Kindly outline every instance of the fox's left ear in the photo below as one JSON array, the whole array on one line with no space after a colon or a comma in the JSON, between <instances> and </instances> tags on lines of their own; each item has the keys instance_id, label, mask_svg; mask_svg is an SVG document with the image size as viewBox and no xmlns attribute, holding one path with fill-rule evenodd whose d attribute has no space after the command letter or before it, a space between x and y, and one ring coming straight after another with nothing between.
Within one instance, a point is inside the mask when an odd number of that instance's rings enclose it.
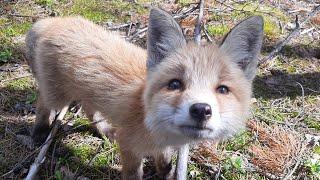
<instances>
[{"instance_id":1,"label":"fox's left ear","mask_svg":"<svg viewBox=\"0 0 320 180\"><path fill-rule=\"evenodd\" d=\"M264 24L262 16L252 16L236 25L227 35L219 48L223 51L222 52L230 57L232 61L236 62L241 68L244 72L248 80L252 81L256 75L256 71L258 62L258 56L260 52L263 40L263 24Z\"/></svg>"}]
</instances>

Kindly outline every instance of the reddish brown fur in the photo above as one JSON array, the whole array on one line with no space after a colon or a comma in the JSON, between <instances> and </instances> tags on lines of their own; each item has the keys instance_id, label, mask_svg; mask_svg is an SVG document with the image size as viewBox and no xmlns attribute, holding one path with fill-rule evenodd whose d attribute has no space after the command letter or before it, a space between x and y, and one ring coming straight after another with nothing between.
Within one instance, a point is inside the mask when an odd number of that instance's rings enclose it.
<instances>
[{"instance_id":1,"label":"reddish brown fur","mask_svg":"<svg viewBox=\"0 0 320 180\"><path fill-rule=\"evenodd\" d=\"M224 50L212 45L199 47L192 43L178 49L152 70L146 70L147 55L145 50L127 42L115 33L109 32L91 22L78 17L66 17L64 18L49 18L37 22L29 32L26 39L28 60L38 82L40 92L37 109L37 118L35 127L34 138L41 136L42 130L48 130L50 123L48 119L50 110L60 110L73 101L81 101L86 113L92 121L95 113L100 112L117 130L117 140L120 146L124 179L140 179L142 175L142 158L146 155L152 155L156 157L157 168L162 175L168 174L171 151L171 146L177 146L202 139L179 134L173 131L179 128L180 123L191 123L189 115L189 104L201 101L208 102L220 115L214 114L208 123L212 129L208 135L201 138L208 138L219 139L234 133L244 124L244 120L248 112L248 107L251 94L251 80L247 79L237 63L232 60ZM184 87L178 91L171 91L166 88L171 79L179 79L184 83ZM230 88L230 94L223 94L217 93L217 86L225 85ZM160 17L168 18L168 15L161 16L162 11L155 9L154 12L158 12ZM176 41L183 45L183 41Z\"/></svg>"}]
</instances>

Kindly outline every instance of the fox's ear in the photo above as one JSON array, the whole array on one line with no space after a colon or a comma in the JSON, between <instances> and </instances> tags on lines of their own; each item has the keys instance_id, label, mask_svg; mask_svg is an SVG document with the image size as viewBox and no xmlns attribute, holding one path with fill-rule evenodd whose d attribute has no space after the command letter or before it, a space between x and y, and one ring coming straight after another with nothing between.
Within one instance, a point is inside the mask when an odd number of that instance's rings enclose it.
<instances>
[{"instance_id":1,"label":"fox's ear","mask_svg":"<svg viewBox=\"0 0 320 180\"><path fill-rule=\"evenodd\" d=\"M258 62L258 56L260 52L263 40L263 24L264 24L262 16L252 16L236 25L226 36L223 41L220 47L223 53L227 55L235 62L239 65L244 72L248 80L252 81L256 75L256 71Z\"/></svg>"},{"instance_id":2,"label":"fox's ear","mask_svg":"<svg viewBox=\"0 0 320 180\"><path fill-rule=\"evenodd\" d=\"M186 41L184 36L182 30L177 22L173 18L173 17L166 12L157 8L152 8L150 14L149 18L148 39L147 47L148 51L148 55L147 68L151 69L154 67L166 57L173 51L186 45Z\"/></svg>"}]
</instances>

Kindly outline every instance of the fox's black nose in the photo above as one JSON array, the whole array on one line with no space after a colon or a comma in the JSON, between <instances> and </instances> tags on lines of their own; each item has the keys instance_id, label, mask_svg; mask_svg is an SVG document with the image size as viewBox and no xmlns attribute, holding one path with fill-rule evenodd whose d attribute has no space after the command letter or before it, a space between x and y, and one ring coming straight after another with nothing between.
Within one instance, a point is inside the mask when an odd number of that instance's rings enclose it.
<instances>
[{"instance_id":1,"label":"fox's black nose","mask_svg":"<svg viewBox=\"0 0 320 180\"><path fill-rule=\"evenodd\" d=\"M201 122L204 121L209 120L212 115L212 111L210 105L205 103L196 103L192 105L189 110L190 116L194 119Z\"/></svg>"}]
</instances>

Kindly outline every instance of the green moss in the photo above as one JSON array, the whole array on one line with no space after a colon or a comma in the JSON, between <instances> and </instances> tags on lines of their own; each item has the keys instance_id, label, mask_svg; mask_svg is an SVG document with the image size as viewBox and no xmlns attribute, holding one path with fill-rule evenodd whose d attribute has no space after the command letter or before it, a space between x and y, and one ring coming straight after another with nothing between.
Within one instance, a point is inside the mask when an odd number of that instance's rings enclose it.
<instances>
[{"instance_id":1,"label":"green moss","mask_svg":"<svg viewBox=\"0 0 320 180\"><path fill-rule=\"evenodd\" d=\"M178 0L178 2L177 0L178 4L185 5L187 5L194 2L195 1L189 0Z\"/></svg>"},{"instance_id":2,"label":"green moss","mask_svg":"<svg viewBox=\"0 0 320 180\"><path fill-rule=\"evenodd\" d=\"M289 117L289 113L291 116L291 114L293 115L296 113L290 113L282 112L280 109L271 107L269 108L262 108L264 109L257 108L254 113L254 116L263 121L269 123L274 121L278 122L282 122L287 118Z\"/></svg>"},{"instance_id":3,"label":"green moss","mask_svg":"<svg viewBox=\"0 0 320 180\"><path fill-rule=\"evenodd\" d=\"M91 146L86 144L78 144L80 145L75 145L70 147L70 152L80 160L80 162L85 162L89 160L89 158L91 158L95 153L96 152L94 147Z\"/></svg>"},{"instance_id":4,"label":"green moss","mask_svg":"<svg viewBox=\"0 0 320 180\"><path fill-rule=\"evenodd\" d=\"M114 143L112 143L106 138L104 141L103 145L103 149L102 152L97 155L94 160L93 163L94 166L99 168L110 165L114 164L116 161L117 155L119 152L119 148L118 144Z\"/></svg>"},{"instance_id":5,"label":"green moss","mask_svg":"<svg viewBox=\"0 0 320 180\"><path fill-rule=\"evenodd\" d=\"M89 127L90 122L89 119L85 118L83 118L79 117L81 118L76 118L75 120L74 127L82 126L85 127Z\"/></svg>"},{"instance_id":6,"label":"green moss","mask_svg":"<svg viewBox=\"0 0 320 180\"><path fill-rule=\"evenodd\" d=\"M22 78L15 80L9 81L6 86L7 86L8 89L17 91L26 90L32 89L34 87L31 78L27 77L23 78Z\"/></svg>"},{"instance_id":7,"label":"green moss","mask_svg":"<svg viewBox=\"0 0 320 180\"><path fill-rule=\"evenodd\" d=\"M113 164L115 160L114 154L109 152L102 152L97 155L93 161L93 166L100 168L107 166L109 166Z\"/></svg>"},{"instance_id":8,"label":"green moss","mask_svg":"<svg viewBox=\"0 0 320 180\"><path fill-rule=\"evenodd\" d=\"M31 23L27 22L21 23L16 23L8 19L4 18L0 19L0 27L1 25L0 32L0 63L4 63L9 61L13 59L19 59L23 55L16 50L18 45L15 41L14 43L14 38L22 35L26 33L31 26Z\"/></svg>"},{"instance_id":9,"label":"green moss","mask_svg":"<svg viewBox=\"0 0 320 180\"><path fill-rule=\"evenodd\" d=\"M304 120L306 124L309 128L313 128L319 131L320 131L320 123L317 119L313 119L313 118L308 117Z\"/></svg>"},{"instance_id":10,"label":"green moss","mask_svg":"<svg viewBox=\"0 0 320 180\"><path fill-rule=\"evenodd\" d=\"M290 65L287 69L288 72L291 73L295 73L297 71L295 67L291 66Z\"/></svg>"},{"instance_id":11,"label":"green moss","mask_svg":"<svg viewBox=\"0 0 320 180\"><path fill-rule=\"evenodd\" d=\"M276 16L279 19L285 22L287 22L288 21L286 15L278 9L266 5L262 5L256 2L254 3L251 2L249 3L235 5L235 8L239 10L240 11L234 11L231 15L231 17L239 19L242 19L249 16L255 15L259 15L263 17L264 19L264 30L265 36L269 39L273 39L278 38L281 33L281 31L277 23L272 16Z\"/></svg>"},{"instance_id":12,"label":"green moss","mask_svg":"<svg viewBox=\"0 0 320 180\"><path fill-rule=\"evenodd\" d=\"M273 39L278 38L281 33L281 31L278 25L269 17L264 17L264 31L266 38L271 39Z\"/></svg>"},{"instance_id":13,"label":"green moss","mask_svg":"<svg viewBox=\"0 0 320 180\"><path fill-rule=\"evenodd\" d=\"M108 1L94 0L75 0L73 5L69 8L65 8L57 6L55 8L63 15L80 15L84 17L97 23L100 23L110 21L117 22L122 21L122 22L130 20L130 16L129 11L132 13L144 14L148 12L146 8L139 4L135 3L130 3L125 1L117 0Z\"/></svg>"},{"instance_id":14,"label":"green moss","mask_svg":"<svg viewBox=\"0 0 320 180\"><path fill-rule=\"evenodd\" d=\"M242 151L250 144L248 144L251 138L251 133L247 131L243 131L227 142L226 143L225 149L229 151Z\"/></svg>"},{"instance_id":15,"label":"green moss","mask_svg":"<svg viewBox=\"0 0 320 180\"><path fill-rule=\"evenodd\" d=\"M54 3L54 0L36 0L36 2L35 0L36 4L40 5L45 6L51 7Z\"/></svg>"},{"instance_id":16,"label":"green moss","mask_svg":"<svg viewBox=\"0 0 320 180\"><path fill-rule=\"evenodd\" d=\"M221 25L209 25L207 28L209 35L214 36L222 36L224 35L230 30L228 26L223 24L219 24Z\"/></svg>"},{"instance_id":17,"label":"green moss","mask_svg":"<svg viewBox=\"0 0 320 180\"><path fill-rule=\"evenodd\" d=\"M3 35L9 37L13 37L18 36L24 34L30 29L31 25L31 23L29 22L23 22L25 23L17 24L13 23L6 27L2 30L1 30Z\"/></svg>"},{"instance_id":18,"label":"green moss","mask_svg":"<svg viewBox=\"0 0 320 180\"><path fill-rule=\"evenodd\" d=\"M313 152L320 155L320 146L316 146L313 148Z\"/></svg>"},{"instance_id":19,"label":"green moss","mask_svg":"<svg viewBox=\"0 0 320 180\"><path fill-rule=\"evenodd\" d=\"M75 4L71 7L70 11L67 11L68 16L69 15L73 14L74 15L80 15L93 21L98 23L103 21L107 21L114 20L115 18L113 15L106 11L104 10L107 9L103 6L103 2L102 1L94 0L75 0L74 3Z\"/></svg>"}]
</instances>

